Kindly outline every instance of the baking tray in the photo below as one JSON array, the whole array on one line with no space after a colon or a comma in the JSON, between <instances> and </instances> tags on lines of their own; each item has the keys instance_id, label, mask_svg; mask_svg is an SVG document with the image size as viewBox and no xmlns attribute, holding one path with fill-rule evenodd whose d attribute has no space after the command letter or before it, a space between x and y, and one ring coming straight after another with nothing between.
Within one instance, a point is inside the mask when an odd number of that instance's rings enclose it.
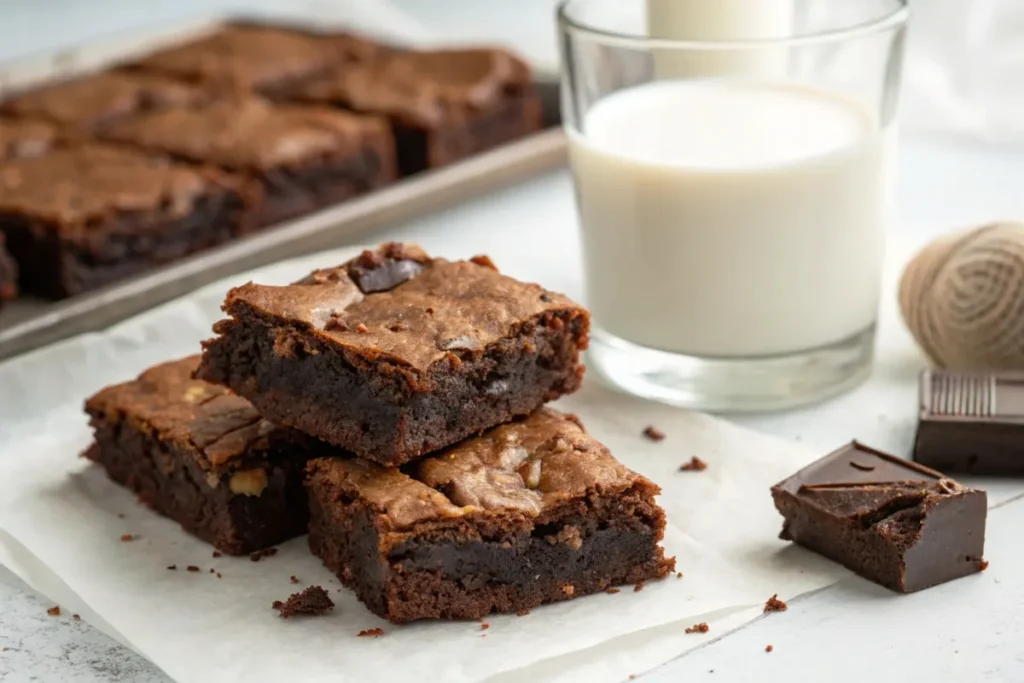
<instances>
[{"instance_id":1,"label":"baking tray","mask_svg":"<svg viewBox=\"0 0 1024 683\"><path fill-rule=\"evenodd\" d=\"M444 168L419 174L380 190L149 271L58 303L27 298L8 303L0 313L0 360L78 334L103 329L120 320L187 293L207 283L275 261L352 243L378 228L420 216L528 178L566 163L566 144L560 127L558 80L556 74L537 69L535 75L543 102L546 127L543 131ZM0 64L0 93L87 73L138 56L153 49L207 33L227 21L261 21L295 26L298 22L294 17L278 18L231 15L191 22L170 28L152 29L118 35L71 49Z\"/></svg>"}]
</instances>

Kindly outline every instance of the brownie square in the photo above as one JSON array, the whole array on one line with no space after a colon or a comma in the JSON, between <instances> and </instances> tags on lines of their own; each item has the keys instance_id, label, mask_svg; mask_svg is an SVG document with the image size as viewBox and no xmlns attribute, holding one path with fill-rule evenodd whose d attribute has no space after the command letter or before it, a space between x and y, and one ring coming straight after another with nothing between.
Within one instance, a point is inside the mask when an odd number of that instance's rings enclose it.
<instances>
[{"instance_id":1,"label":"brownie square","mask_svg":"<svg viewBox=\"0 0 1024 683\"><path fill-rule=\"evenodd\" d=\"M179 159L213 165L248 176L262 185L263 199L253 223L254 227L263 227L305 214L390 183L396 176L394 144L386 122L381 119L314 107L275 106L254 97L219 101L188 109L167 110L120 123L103 133L107 139L169 154Z\"/></svg>"},{"instance_id":2,"label":"brownie square","mask_svg":"<svg viewBox=\"0 0 1024 683\"><path fill-rule=\"evenodd\" d=\"M256 24L230 24L208 36L155 52L130 65L132 69L162 74L219 90L254 91L269 97L284 95L306 80L326 73L346 61L365 58L374 52L375 46L370 41L347 35L323 36L302 31Z\"/></svg>"},{"instance_id":3,"label":"brownie square","mask_svg":"<svg viewBox=\"0 0 1024 683\"><path fill-rule=\"evenodd\" d=\"M376 59L349 65L298 89L294 98L307 102L331 104L358 112L386 116L392 123L397 141L400 172L405 175L451 163L538 130L543 126L541 102L533 87L528 66L509 52L497 49L462 49L426 51L390 51Z\"/></svg>"},{"instance_id":4,"label":"brownie square","mask_svg":"<svg viewBox=\"0 0 1024 683\"><path fill-rule=\"evenodd\" d=\"M53 148L58 139L58 130L56 126L45 121L29 119L22 119L0 116L0 162L16 159L40 156Z\"/></svg>"},{"instance_id":5,"label":"brownie square","mask_svg":"<svg viewBox=\"0 0 1024 683\"><path fill-rule=\"evenodd\" d=\"M0 170L0 231L6 234L10 251L20 265L22 291L49 298L61 298L83 292L223 242L244 229L247 209L258 201L259 189L244 179L213 169L191 168L133 151L91 144L56 150L45 156L8 162Z\"/></svg>"},{"instance_id":6,"label":"brownie square","mask_svg":"<svg viewBox=\"0 0 1024 683\"><path fill-rule=\"evenodd\" d=\"M813 463L771 489L775 505L785 519L780 538L793 541L842 564L862 576L897 592L912 592L981 571L985 564L983 560L987 505L986 491L967 488L931 469L854 442Z\"/></svg>"},{"instance_id":7,"label":"brownie square","mask_svg":"<svg viewBox=\"0 0 1024 683\"><path fill-rule=\"evenodd\" d=\"M14 260L6 249L4 235L0 231L0 308L2 308L4 302L12 300L17 296L18 290L18 268Z\"/></svg>"},{"instance_id":8,"label":"brownie square","mask_svg":"<svg viewBox=\"0 0 1024 683\"><path fill-rule=\"evenodd\" d=\"M108 71L44 87L21 94L2 103L0 111L20 117L33 117L47 120L72 133L84 133L98 130L128 116L169 107L190 105L210 96L194 87L159 76Z\"/></svg>"},{"instance_id":9,"label":"brownie square","mask_svg":"<svg viewBox=\"0 0 1024 683\"><path fill-rule=\"evenodd\" d=\"M223 307L230 317L214 325L218 337L207 341L197 377L228 386L251 401L268 419L303 431L370 460L387 465L400 464L532 411L547 401L578 389L584 370L579 358L588 341L589 313L564 296L501 275L486 257L454 262L431 257L414 245L388 244L336 267L316 271L290 286L247 285L230 290Z\"/></svg>"},{"instance_id":10,"label":"brownie square","mask_svg":"<svg viewBox=\"0 0 1024 683\"><path fill-rule=\"evenodd\" d=\"M103 389L85 402L96 437L86 456L104 467L111 480L134 491L144 503L180 524L187 531L230 554L242 554L258 550L306 533L308 506L302 482L304 465L311 454L326 450L304 435L273 425L260 417L252 405L223 388L192 379L198 355L152 367L134 380Z\"/></svg>"},{"instance_id":11,"label":"brownie square","mask_svg":"<svg viewBox=\"0 0 1024 683\"><path fill-rule=\"evenodd\" d=\"M521 421L498 427L400 470L357 459L325 458L309 462L307 482L311 511L309 543L313 552L375 613L395 623L434 618L479 618L492 612L514 612L597 592L616 584L636 583L664 576L674 569L675 558L666 559L661 546L666 516L654 501L658 486L617 462L603 445L588 435L574 417L544 408Z\"/></svg>"}]
</instances>

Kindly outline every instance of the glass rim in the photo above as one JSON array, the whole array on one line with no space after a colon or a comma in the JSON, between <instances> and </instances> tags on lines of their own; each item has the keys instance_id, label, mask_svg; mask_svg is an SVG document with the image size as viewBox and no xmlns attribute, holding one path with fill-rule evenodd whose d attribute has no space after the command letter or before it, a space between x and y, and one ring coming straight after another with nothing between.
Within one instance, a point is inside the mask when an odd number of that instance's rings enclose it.
<instances>
[{"instance_id":1,"label":"glass rim","mask_svg":"<svg viewBox=\"0 0 1024 683\"><path fill-rule=\"evenodd\" d=\"M560 0L555 14L561 32L585 35L600 38L602 43L612 46L641 49L712 50L727 50L762 49L768 47L791 47L814 44L846 41L880 33L907 23L911 13L909 0L893 0L896 6L892 11L862 22L838 28L771 38L707 40L659 38L619 32L601 28L575 19L569 15L570 5L589 0Z\"/></svg>"}]
</instances>

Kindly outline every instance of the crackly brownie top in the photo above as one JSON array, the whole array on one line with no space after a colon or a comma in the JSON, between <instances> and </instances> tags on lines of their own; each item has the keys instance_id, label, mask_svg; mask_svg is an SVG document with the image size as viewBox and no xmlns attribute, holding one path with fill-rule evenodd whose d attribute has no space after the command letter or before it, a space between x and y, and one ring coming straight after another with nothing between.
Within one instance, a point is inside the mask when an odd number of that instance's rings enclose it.
<instances>
[{"instance_id":1,"label":"crackly brownie top","mask_svg":"<svg viewBox=\"0 0 1024 683\"><path fill-rule=\"evenodd\" d=\"M384 360L424 372L447 356L484 351L490 344L515 336L523 325L547 312L575 311L582 318L587 313L563 295L500 274L487 257L453 262L429 256L417 246L392 243L364 252L358 257L337 267L318 270L298 282L283 287L248 283L229 292L223 309L235 317L241 307L300 326L336 346L357 353L369 361Z\"/></svg>"},{"instance_id":2,"label":"crackly brownie top","mask_svg":"<svg viewBox=\"0 0 1024 683\"><path fill-rule=\"evenodd\" d=\"M156 210L175 216L187 215L200 196L208 192L213 184L233 187L235 180L222 173L206 169L199 170L133 151L93 144L85 144L69 148L59 149L40 157L9 162L0 167L0 212L18 213L33 219L57 223L64 230L87 229L93 220L102 228L100 220L121 212Z\"/></svg>"},{"instance_id":3,"label":"crackly brownie top","mask_svg":"<svg viewBox=\"0 0 1024 683\"><path fill-rule=\"evenodd\" d=\"M86 401L86 409L90 414L123 419L142 425L156 434L158 438L194 455L204 468L216 473L236 469L248 456L267 449L270 436L290 435L294 433L277 427L261 417L250 403L222 387L193 379L192 375L198 364L199 356L190 357L154 366L141 374L137 379L107 387Z\"/></svg>"},{"instance_id":4,"label":"crackly brownie top","mask_svg":"<svg viewBox=\"0 0 1024 683\"><path fill-rule=\"evenodd\" d=\"M126 121L112 127L104 134L107 139L159 150L180 157L239 170L269 168L326 154L357 153L370 138L378 139L389 133L385 120L338 111L323 107L275 106L256 98L232 98L189 109L166 110Z\"/></svg>"},{"instance_id":5,"label":"crackly brownie top","mask_svg":"<svg viewBox=\"0 0 1024 683\"><path fill-rule=\"evenodd\" d=\"M89 130L106 125L123 117L143 111L190 104L207 96L198 89L160 76L118 72L114 71L81 78L27 92L3 103L2 110L20 116L36 116L72 128Z\"/></svg>"},{"instance_id":6,"label":"crackly brownie top","mask_svg":"<svg viewBox=\"0 0 1024 683\"><path fill-rule=\"evenodd\" d=\"M38 156L48 151L55 143L57 139L57 128L52 124L40 120L11 118L0 116L0 161Z\"/></svg>"},{"instance_id":7,"label":"crackly brownie top","mask_svg":"<svg viewBox=\"0 0 1024 683\"><path fill-rule=\"evenodd\" d=\"M257 25L229 25L213 34L194 41L155 52L136 63L135 67L164 73L188 80L222 86L259 89L303 79L330 67L346 57L360 55L362 50L368 50L370 43L353 38L347 42L342 35L331 40L297 31Z\"/></svg>"},{"instance_id":8,"label":"crackly brownie top","mask_svg":"<svg viewBox=\"0 0 1024 683\"><path fill-rule=\"evenodd\" d=\"M794 495L804 502L836 517L866 520L900 522L899 511L919 518L931 504L944 497L974 492L936 471L914 462L902 459L853 442L804 468L786 480L776 485L775 489Z\"/></svg>"},{"instance_id":9,"label":"crackly brownie top","mask_svg":"<svg viewBox=\"0 0 1024 683\"><path fill-rule=\"evenodd\" d=\"M311 476L327 482L340 494L356 497L376 509L394 530L406 529L420 522L465 516L479 511L515 513L535 517L562 503L582 497L592 492L611 494L625 490L643 478L618 462L602 444L587 434L576 418L543 407L524 420L498 427L422 459L405 472L396 468L388 468L360 459L319 459L310 464Z\"/></svg>"},{"instance_id":10,"label":"crackly brownie top","mask_svg":"<svg viewBox=\"0 0 1024 683\"><path fill-rule=\"evenodd\" d=\"M512 92L520 92L530 84L530 74L527 65L508 51L496 49L462 49L429 51L396 51L383 58L339 69L329 76L314 81L301 89L299 97L311 101L340 103L357 111L386 115L409 126L433 127L447 120L457 120L469 113L490 109L499 104Z\"/></svg>"}]
</instances>

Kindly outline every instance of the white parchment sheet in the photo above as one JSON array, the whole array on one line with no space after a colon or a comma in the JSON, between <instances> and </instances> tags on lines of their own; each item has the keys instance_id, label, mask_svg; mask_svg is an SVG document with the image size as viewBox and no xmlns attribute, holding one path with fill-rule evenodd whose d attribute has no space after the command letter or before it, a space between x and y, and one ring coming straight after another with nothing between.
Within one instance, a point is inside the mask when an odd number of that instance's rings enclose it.
<instances>
[{"instance_id":1,"label":"white parchment sheet","mask_svg":"<svg viewBox=\"0 0 1024 683\"><path fill-rule=\"evenodd\" d=\"M781 519L773 509L768 488L820 454L715 419L615 394L591 379L582 391L558 404L580 415L589 430L622 461L660 484L669 522L665 543L684 575L615 594L603 594L536 609L528 616L493 616L486 632L476 622L426 623L394 628L368 612L308 551L303 537L283 545L279 554L261 561L212 556L211 547L186 535L179 527L138 505L132 495L109 482L99 468L78 457L91 438L81 407L84 398L103 385L130 378L151 364L195 352L220 314L219 305L228 287L251 279L266 283L288 283L316 267L340 262L355 254L351 248L278 264L211 286L103 332L82 336L0 365L0 560L41 592L143 654L179 681L248 681L305 680L400 681L429 672L436 681L525 680L617 681L648 669L758 616L766 599L777 592L784 599L828 585L847 573L823 559L777 540ZM298 588L288 580L294 574L302 583L328 586L337 606L331 616L284 621L270 607ZM678 472L679 465L696 454L710 464L705 472ZM645 426L656 425L669 436L658 444L640 436ZM686 635L683 629L704 620L712 627L707 635ZM356 637L360 630L381 626L387 634L377 639ZM138 536L132 543L119 540L126 532ZM185 571L187 564L201 567L199 574Z\"/></svg>"}]
</instances>

